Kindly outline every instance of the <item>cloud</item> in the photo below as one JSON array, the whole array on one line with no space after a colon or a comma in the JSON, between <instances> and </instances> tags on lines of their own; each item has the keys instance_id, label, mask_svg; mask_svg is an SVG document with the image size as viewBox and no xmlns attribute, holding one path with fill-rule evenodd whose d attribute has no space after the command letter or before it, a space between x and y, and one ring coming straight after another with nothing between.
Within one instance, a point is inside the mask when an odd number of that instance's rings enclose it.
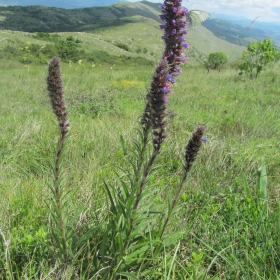
<instances>
[{"instance_id":1,"label":"cloud","mask_svg":"<svg viewBox=\"0 0 280 280\"><path fill-rule=\"evenodd\" d=\"M212 12L236 16L241 16L246 17L250 19L254 19L255 17L260 16L260 21L271 21L280 22L280 0L218 0L217 1L211 0L183 0L183 6L184 6L190 9L198 9L207 11L211 13ZM164 2L159 0L147 0L151 2L158 3ZM138 0L128 0L132 2L136 2Z\"/></svg>"},{"instance_id":2,"label":"cloud","mask_svg":"<svg viewBox=\"0 0 280 280\"><path fill-rule=\"evenodd\" d=\"M191 9L199 9L206 10L210 12L214 12L231 15L238 16L244 16L248 18L254 18L260 16L260 21L280 21L280 14L279 10L280 6L280 0L268 0L264 2L264 0L222 0L218 1L206 0L197 0L191 7ZM184 5L188 6L188 1L184 0L183 3Z\"/></svg>"}]
</instances>

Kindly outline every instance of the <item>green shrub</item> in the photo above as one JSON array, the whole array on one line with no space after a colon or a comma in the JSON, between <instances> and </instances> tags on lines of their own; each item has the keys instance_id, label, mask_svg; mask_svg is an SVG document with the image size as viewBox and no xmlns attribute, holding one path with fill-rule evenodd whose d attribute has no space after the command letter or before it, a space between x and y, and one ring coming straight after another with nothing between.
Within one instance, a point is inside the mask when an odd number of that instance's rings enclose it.
<instances>
[{"instance_id":1,"label":"green shrub","mask_svg":"<svg viewBox=\"0 0 280 280\"><path fill-rule=\"evenodd\" d=\"M32 37L37 39L40 40L49 41L54 42L60 39L62 37L59 34L55 33L38 32L34 34L32 34Z\"/></svg>"},{"instance_id":2,"label":"green shrub","mask_svg":"<svg viewBox=\"0 0 280 280\"><path fill-rule=\"evenodd\" d=\"M208 59L205 63L206 68L211 69L219 69L227 63L228 59L225 53L221 52L216 52L214 53L210 53L208 57Z\"/></svg>"},{"instance_id":3,"label":"green shrub","mask_svg":"<svg viewBox=\"0 0 280 280\"><path fill-rule=\"evenodd\" d=\"M239 67L241 71L240 74L244 73L248 74L250 78L257 78L260 73L268 66L272 63L280 60L280 52L278 52L274 46L272 41L267 37L262 41L256 42L250 43L252 44L247 45L247 49L243 53L241 59L242 62Z\"/></svg>"},{"instance_id":4,"label":"green shrub","mask_svg":"<svg viewBox=\"0 0 280 280\"><path fill-rule=\"evenodd\" d=\"M118 42L116 42L115 45L116 46L124 50L129 52L130 50L130 49L126 44Z\"/></svg>"}]
</instances>

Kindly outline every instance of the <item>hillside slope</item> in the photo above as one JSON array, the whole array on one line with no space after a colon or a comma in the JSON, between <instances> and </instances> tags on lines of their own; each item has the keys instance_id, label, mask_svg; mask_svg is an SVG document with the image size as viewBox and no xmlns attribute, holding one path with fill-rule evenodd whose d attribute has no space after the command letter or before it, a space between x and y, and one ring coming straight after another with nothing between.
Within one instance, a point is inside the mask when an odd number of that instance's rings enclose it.
<instances>
[{"instance_id":1,"label":"hillside slope","mask_svg":"<svg viewBox=\"0 0 280 280\"><path fill-rule=\"evenodd\" d=\"M97 0L73 0L69 1L61 0L0 0L0 6L15 6L13 5L22 6L37 5L51 7L67 8L68 9L87 7L100 6L104 6L112 4L119 2L119 0L101 0L103 1ZM121 0L124 1L126 0Z\"/></svg>"},{"instance_id":2,"label":"hillside slope","mask_svg":"<svg viewBox=\"0 0 280 280\"><path fill-rule=\"evenodd\" d=\"M63 32L90 31L105 27L118 26L122 26L128 23L134 23L133 18L128 19L128 17L139 16L159 21L158 15L162 12L159 7L159 3L152 3L147 1L131 2L120 2L104 7L108 3L117 2L117 0L110 0L102 1L103 6L99 5L94 7L69 9L55 8L50 6L59 6L64 2L51 0L44 6L16 6L0 7L0 29L31 32ZM256 28L257 21L249 28L235 22L221 19L210 18L202 24L213 33L216 37L237 45L241 45L245 46L253 41L258 41L262 40L268 35L279 50L280 48L280 40L278 28L275 24L274 28L266 28L267 24L262 28ZM89 3L93 5L97 1L72 1L65 5L74 5ZM23 0L18 3L32 3L33 0ZM45 3L45 0L42 0L38 3Z\"/></svg>"},{"instance_id":3,"label":"hillside slope","mask_svg":"<svg viewBox=\"0 0 280 280\"><path fill-rule=\"evenodd\" d=\"M19 31L25 32L24 35L30 37L29 32L57 32L63 37L73 34L73 36L83 42L81 46L87 50L94 48L108 51L117 55L125 54L129 56L141 56L151 60L157 61L162 53L163 44L161 39L162 31L158 29L160 9L157 4L144 1L135 3L128 2L124 3L120 3L106 7L96 7L70 10L66 9L52 8L40 6L16 7L0 7L0 29ZM189 31L187 37L190 47L187 51L189 64L198 64L202 62L210 52L224 51L231 60L239 59L244 48L238 45L229 43L225 40L218 38L210 31L202 26L198 29ZM130 51L120 49L115 45L123 42L128 45Z\"/></svg>"},{"instance_id":4,"label":"hillside slope","mask_svg":"<svg viewBox=\"0 0 280 280\"><path fill-rule=\"evenodd\" d=\"M243 26L234 22L226 20L219 19L210 19L205 22L204 26L215 34L219 38L226 40L231 43L245 46L254 41L260 41L269 36L274 43L277 48L280 49L280 40L279 29L276 31L271 28L266 30L265 24L263 28L256 28L257 23L251 26L252 25ZM258 25L261 26L263 25Z\"/></svg>"},{"instance_id":5,"label":"hillside slope","mask_svg":"<svg viewBox=\"0 0 280 280\"><path fill-rule=\"evenodd\" d=\"M128 21L123 19L124 17L139 16L159 20L158 17L159 11L157 11L152 7L144 2L140 3L121 3L105 7L96 7L77 9L65 9L40 6L16 6L0 7L0 29L4 29L31 32L61 32L65 31L69 32L74 31L86 31L100 28L106 26L113 26L126 24Z\"/></svg>"},{"instance_id":6,"label":"hillside slope","mask_svg":"<svg viewBox=\"0 0 280 280\"><path fill-rule=\"evenodd\" d=\"M187 36L189 44L194 47L199 51L204 54L207 55L211 53L221 51L225 53L226 53L230 60L236 60L240 58L242 53L245 48L244 46L237 45L217 37L209 30L206 27L202 26L197 30L190 30Z\"/></svg>"}]
</instances>

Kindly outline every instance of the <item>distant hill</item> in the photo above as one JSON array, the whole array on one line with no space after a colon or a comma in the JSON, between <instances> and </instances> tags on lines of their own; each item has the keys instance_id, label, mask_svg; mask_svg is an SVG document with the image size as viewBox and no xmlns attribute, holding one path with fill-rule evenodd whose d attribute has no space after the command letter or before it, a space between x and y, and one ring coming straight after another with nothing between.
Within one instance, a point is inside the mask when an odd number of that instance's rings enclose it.
<instances>
[{"instance_id":1,"label":"distant hill","mask_svg":"<svg viewBox=\"0 0 280 280\"><path fill-rule=\"evenodd\" d=\"M158 16L160 13L159 3L153 3L146 1L141 1L133 3L122 0L87 0L71 0L67 1L63 0L0 0L0 29L34 32L42 31L43 32L84 31L89 31L111 26L121 26L133 21L127 17L140 16L158 21ZM245 46L253 41L259 41L268 36L274 43L276 47L280 50L280 24L263 22L256 18L252 25L252 20L235 16L222 15L213 13L210 19L202 24L219 38L238 45ZM18 5L14 6L1 7L1 4L12 5Z\"/></svg>"},{"instance_id":2,"label":"distant hill","mask_svg":"<svg viewBox=\"0 0 280 280\"><path fill-rule=\"evenodd\" d=\"M222 39L224 39L232 43L240 45L247 45L251 41L247 38L253 38L257 40L261 40L261 39L266 37L267 36L266 32L260 29L250 29L234 23L233 22L219 19L208 19L204 24L205 28L206 27L211 31L218 37Z\"/></svg>"},{"instance_id":3,"label":"distant hill","mask_svg":"<svg viewBox=\"0 0 280 280\"><path fill-rule=\"evenodd\" d=\"M148 2L144 1L140 3L120 3L104 7L96 7L76 9L66 9L41 6L14 6L0 7L0 29L33 32L52 32L75 31L87 31L110 26L118 26L134 21L127 18L136 15L156 20L158 20L159 8Z\"/></svg>"},{"instance_id":4,"label":"distant hill","mask_svg":"<svg viewBox=\"0 0 280 280\"><path fill-rule=\"evenodd\" d=\"M236 44L245 45L249 43L253 40L262 40L266 37L270 37L270 38L274 43L276 47L280 50L280 23L274 22L262 22L261 18L249 19L235 16L231 16L213 13L211 15L211 19L207 20L204 24L207 28L213 32L217 37L226 39L228 41Z\"/></svg>"},{"instance_id":5,"label":"distant hill","mask_svg":"<svg viewBox=\"0 0 280 280\"><path fill-rule=\"evenodd\" d=\"M24 6L37 5L49 7L54 7L71 9L76 8L90 7L97 6L104 6L117 3L121 1L117 0L72 0L68 1L62 0L0 0L0 6ZM127 0L121 0L124 2Z\"/></svg>"},{"instance_id":6,"label":"distant hill","mask_svg":"<svg viewBox=\"0 0 280 280\"><path fill-rule=\"evenodd\" d=\"M158 16L161 12L158 3L152 3L147 1L135 2L122 2L104 7L105 6L74 9L68 9L40 6L14 6L0 7L0 30L7 30L29 32L75 32L106 33L108 29L115 31L117 27L120 33L125 33L126 28L131 25L131 31L134 30L134 38L138 37L139 32L137 27L141 23L145 25L147 30L157 28L160 21ZM262 30L250 29L229 21L217 19L208 19L198 30L190 30L188 36L188 40L196 57L200 57L199 60L204 60L203 55L207 55L212 52L219 51L225 52L231 60L239 58L244 47L250 42L264 39L268 34ZM157 36L161 36L161 31L159 31ZM157 53L156 47L152 52Z\"/></svg>"},{"instance_id":7,"label":"distant hill","mask_svg":"<svg viewBox=\"0 0 280 280\"><path fill-rule=\"evenodd\" d=\"M280 26L280 22L263 22L261 17L262 16L251 19L243 17L225 15L216 13L211 13L211 18L214 19L220 19L233 22L234 23L243 27L250 28L250 29L254 28L258 28L273 33L277 32L279 33Z\"/></svg>"}]
</instances>

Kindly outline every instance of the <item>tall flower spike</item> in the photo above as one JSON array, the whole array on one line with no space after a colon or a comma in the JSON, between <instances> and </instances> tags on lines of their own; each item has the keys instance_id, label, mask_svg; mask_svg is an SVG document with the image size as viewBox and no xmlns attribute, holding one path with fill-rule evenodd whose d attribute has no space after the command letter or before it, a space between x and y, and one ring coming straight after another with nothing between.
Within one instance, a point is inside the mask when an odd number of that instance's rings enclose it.
<instances>
[{"instance_id":1,"label":"tall flower spike","mask_svg":"<svg viewBox=\"0 0 280 280\"><path fill-rule=\"evenodd\" d=\"M185 149L185 166L184 164L185 173L188 173L194 162L202 144L203 139L202 139L205 129L205 127L203 126L199 126L195 132L194 132Z\"/></svg>"},{"instance_id":2,"label":"tall flower spike","mask_svg":"<svg viewBox=\"0 0 280 280\"><path fill-rule=\"evenodd\" d=\"M62 167L61 160L65 144L66 137L69 130L69 125L70 125L67 121L67 117L68 113L66 110L64 95L62 84L60 68L60 59L57 57L52 57L52 58L49 64L49 70L47 80L47 87L53 111L55 114L58 120L60 128L60 137L57 146L56 153L54 170L54 174L55 178L53 187L51 188L53 195L54 193L55 200L53 200L55 209L53 219L55 225L53 229L53 236L56 242L60 242L61 246L59 246L60 253L63 257L64 263L68 263L70 257L67 241L67 236L65 224L69 224L67 223L65 204L68 191L62 183L62 179L63 173L61 171Z\"/></svg>"},{"instance_id":3,"label":"tall flower spike","mask_svg":"<svg viewBox=\"0 0 280 280\"><path fill-rule=\"evenodd\" d=\"M202 144L202 137L205 130L205 126L199 126L193 134L187 145L185 149L185 160L183 176L182 176L180 185L176 187L177 191L176 192L167 216L163 224L160 235L161 239L163 235L168 223L169 223L170 218L173 211L174 210L180 196L183 188L183 186L187 178L187 175L191 168L194 162Z\"/></svg>"},{"instance_id":4,"label":"tall flower spike","mask_svg":"<svg viewBox=\"0 0 280 280\"><path fill-rule=\"evenodd\" d=\"M49 64L49 70L47 80L47 87L49 94L50 99L52 106L53 111L57 117L60 126L62 131L66 134L68 130L69 124L67 121L67 117L68 113L66 110L64 94L62 84L60 68L60 59L57 57L52 57L52 58Z\"/></svg>"},{"instance_id":5,"label":"tall flower spike","mask_svg":"<svg viewBox=\"0 0 280 280\"><path fill-rule=\"evenodd\" d=\"M166 115L165 111L166 109L167 94L171 91L169 88L170 84L166 82L167 80L166 78L168 74L168 64L166 60L161 60L158 65L156 69L152 80L150 89L146 97L147 101L146 108L142 118L141 122L146 128L148 124L153 129L154 139L154 149L158 151L160 150L160 146L166 137L165 132L166 127L166 123L164 119Z\"/></svg>"},{"instance_id":6,"label":"tall flower spike","mask_svg":"<svg viewBox=\"0 0 280 280\"><path fill-rule=\"evenodd\" d=\"M176 83L174 78L178 76L181 71L180 63L187 61L182 51L182 47L188 44L182 44L186 39L182 36L188 32L181 29L185 27L186 22L182 20L183 16L187 13L187 10L181 8L181 1L177 0L166 0L163 5L161 5L163 14L159 16L165 23L164 25L160 25L160 29L164 29L165 33L162 38L165 40L165 45L166 45L162 60L160 62L154 74L149 92L146 97L147 100L146 107L142 116L141 123L145 132L146 132L152 127L154 136L154 148L159 152L161 144L166 137L165 131L166 127L166 123L164 119L166 115L165 111L166 107L166 103L168 99L167 95L172 92L169 86Z\"/></svg>"},{"instance_id":7,"label":"tall flower spike","mask_svg":"<svg viewBox=\"0 0 280 280\"><path fill-rule=\"evenodd\" d=\"M161 5L162 11L162 15L159 17L165 22L164 29L165 33L163 37L165 41L166 48L165 49L164 56L167 60L170 68L169 73L175 73L179 64L186 61L182 52L182 48L187 48L189 44L183 43L186 39L182 36L187 33L187 30L182 29L186 27L186 22L183 18L189 10L185 9L181 9L181 1L177 0L165 0L163 5ZM163 24L159 27L163 28Z\"/></svg>"}]
</instances>

